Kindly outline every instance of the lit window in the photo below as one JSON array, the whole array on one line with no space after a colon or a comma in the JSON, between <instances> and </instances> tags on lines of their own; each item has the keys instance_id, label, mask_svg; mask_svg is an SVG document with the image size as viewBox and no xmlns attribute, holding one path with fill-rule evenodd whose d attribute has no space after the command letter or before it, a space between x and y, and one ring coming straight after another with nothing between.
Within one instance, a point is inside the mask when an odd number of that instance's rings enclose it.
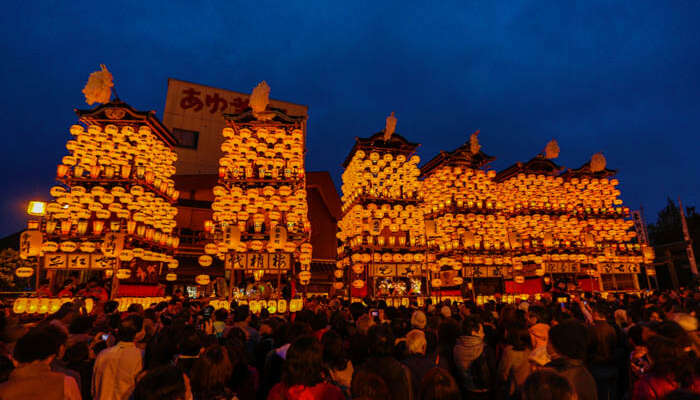
<instances>
[{"instance_id":1,"label":"lit window","mask_svg":"<svg viewBox=\"0 0 700 400\"><path fill-rule=\"evenodd\" d=\"M199 133L200 132L176 128L173 128L172 132L177 141L176 146L184 148L197 149L198 139Z\"/></svg>"}]
</instances>

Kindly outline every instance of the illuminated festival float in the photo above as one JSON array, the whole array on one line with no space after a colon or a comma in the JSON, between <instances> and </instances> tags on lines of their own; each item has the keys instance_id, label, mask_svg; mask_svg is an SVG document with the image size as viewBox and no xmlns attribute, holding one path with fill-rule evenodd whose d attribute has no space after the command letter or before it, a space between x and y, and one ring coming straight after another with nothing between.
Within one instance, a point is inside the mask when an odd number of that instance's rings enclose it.
<instances>
[{"instance_id":1,"label":"illuminated festival float","mask_svg":"<svg viewBox=\"0 0 700 400\"><path fill-rule=\"evenodd\" d=\"M387 118L385 130L367 138L358 138L343 165L345 169L342 176L342 218L339 222L338 239L343 243L338 250L339 257L336 274L337 282L348 281L351 288L351 297L358 298L367 296L394 299L407 304L410 296L423 296L428 288L429 275L426 269L426 253L425 227L423 219L421 184L418 179L420 172L418 165L420 158L413 154L419 145L408 141L394 132L397 121L393 113Z\"/></svg>"},{"instance_id":2,"label":"illuminated festival float","mask_svg":"<svg viewBox=\"0 0 700 400\"><path fill-rule=\"evenodd\" d=\"M76 110L79 122L70 128L71 139L66 142L68 153L57 167L56 179L60 184L49 189L53 200L47 204L42 218L30 220L28 229L21 245L32 255L40 256L40 273L58 285L71 276L77 281L85 281L90 277L111 278L112 297L132 294L126 290L119 291L119 283L136 290L139 296L160 296L157 284L169 269L178 267L173 254L180 240L174 235L176 209L173 205L179 196L171 177L175 172L176 154L172 151L173 139L169 132L151 112L141 112L116 99L111 100L112 75L102 65L102 70L92 74L84 90L87 104L103 103L90 110ZM142 300L152 301L153 297Z\"/></svg>"},{"instance_id":3,"label":"illuminated festival float","mask_svg":"<svg viewBox=\"0 0 700 400\"><path fill-rule=\"evenodd\" d=\"M427 234L430 254L434 255L437 263L429 268L440 271L441 277L433 286L453 289L452 296L460 289L465 297L473 296L479 302L497 293L511 296L537 294L551 290L554 285L561 289L638 291L637 277L642 264L652 262L653 255L649 247L632 242L635 234L628 207L623 207L613 170L606 169L606 162L602 154L595 154L589 162L574 170L567 170L553 162L560 152L556 140L548 143L544 152L525 163L518 163L499 172L482 169L495 158L483 154L476 132L468 143L451 152L442 152L422 167Z\"/></svg>"},{"instance_id":4,"label":"illuminated festival float","mask_svg":"<svg viewBox=\"0 0 700 400\"><path fill-rule=\"evenodd\" d=\"M328 171L305 173L307 107L269 99L270 88L263 81L249 95L170 80L178 99L169 95L165 110L170 124L168 128L151 112L138 111L112 96L113 77L105 67L91 75L83 92L92 110L76 110L78 118L55 176L59 184L50 189L51 203L31 202L28 229L20 235L20 257L28 262L16 268L17 278L36 279L36 298L21 298L14 304L15 313L49 313L71 298L48 298L70 281L82 284L93 278L104 279L123 310L133 303L146 305L165 299L165 289L194 297L210 297L215 307L226 307L231 300L249 304L254 313L266 308L271 313L299 310L306 295L341 296L355 301L367 297L383 299L392 306L407 305L414 298L420 305L426 297L483 302L501 295L506 302L551 291L639 291L638 276L653 275L653 249L636 238L629 209L623 205L614 171L606 168L606 160L599 152L578 169L567 169L554 162L560 153L557 141L549 141L542 153L497 172L489 166L495 158L483 152L476 131L465 144L452 151L443 151L419 168L418 145L395 133L397 120L393 113L387 117L384 130L366 138L357 138L343 164L342 197L338 198ZM200 115L190 109L208 104L216 98L206 124L217 123L216 133L201 138L204 145L198 148ZM106 290L89 286L76 296L106 298ZM175 176L178 153L185 155L184 174ZM215 115L228 100L236 107ZM50 280L49 287L38 290L43 278Z\"/></svg>"},{"instance_id":5,"label":"illuminated festival float","mask_svg":"<svg viewBox=\"0 0 700 400\"><path fill-rule=\"evenodd\" d=\"M222 259L228 272L232 296L236 299L275 299L280 298L283 280L297 281L302 285L308 284L311 278L310 266L312 249L306 196L304 160L305 152L305 116L290 116L280 109L268 107L270 89L264 81L254 89L249 101L250 108L235 114L224 114L228 124L221 132L226 139L221 146L223 154L220 160L218 185L213 188L212 219L204 224L213 240L204 247L205 253L198 260L203 269L212 263L212 256ZM242 287L240 282L251 282ZM265 282L264 286L252 282ZM278 303L278 308L286 306Z\"/></svg>"}]
</instances>

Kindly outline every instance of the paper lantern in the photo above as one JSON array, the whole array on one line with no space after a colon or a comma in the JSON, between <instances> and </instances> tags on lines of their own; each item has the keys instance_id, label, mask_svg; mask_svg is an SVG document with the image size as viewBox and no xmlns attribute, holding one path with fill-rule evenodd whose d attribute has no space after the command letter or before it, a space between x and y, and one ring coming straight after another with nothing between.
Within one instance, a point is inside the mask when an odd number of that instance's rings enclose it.
<instances>
[{"instance_id":1,"label":"paper lantern","mask_svg":"<svg viewBox=\"0 0 700 400\"><path fill-rule=\"evenodd\" d=\"M65 241L60 243L59 247L61 251L66 252L73 252L77 249L78 245L74 242L70 241Z\"/></svg>"},{"instance_id":2,"label":"paper lantern","mask_svg":"<svg viewBox=\"0 0 700 400\"><path fill-rule=\"evenodd\" d=\"M39 299L37 298L30 298L27 305L26 312L29 313L36 313L38 310L39 303Z\"/></svg>"},{"instance_id":3,"label":"paper lantern","mask_svg":"<svg viewBox=\"0 0 700 400\"><path fill-rule=\"evenodd\" d=\"M24 313L27 309L28 305L28 299L26 298L18 298L14 301L13 308L13 312L16 314L20 314Z\"/></svg>"},{"instance_id":4,"label":"paper lantern","mask_svg":"<svg viewBox=\"0 0 700 400\"><path fill-rule=\"evenodd\" d=\"M129 269L121 269L117 270L117 279L122 280L129 279L131 276L131 270Z\"/></svg>"},{"instance_id":5,"label":"paper lantern","mask_svg":"<svg viewBox=\"0 0 700 400\"><path fill-rule=\"evenodd\" d=\"M360 289L364 287L365 285L365 284L364 280L359 279L352 281L352 286L357 289Z\"/></svg>"},{"instance_id":6,"label":"paper lantern","mask_svg":"<svg viewBox=\"0 0 700 400\"><path fill-rule=\"evenodd\" d=\"M24 231L20 236L20 258L25 259L29 257L33 257L38 256L41 250L42 246L42 236L41 232L34 230L30 230L28 231Z\"/></svg>"},{"instance_id":7,"label":"paper lantern","mask_svg":"<svg viewBox=\"0 0 700 400\"><path fill-rule=\"evenodd\" d=\"M179 264L179 261L176 259L172 259L174 260L171 260L167 263L167 267L170 269L174 269L178 268Z\"/></svg>"},{"instance_id":8,"label":"paper lantern","mask_svg":"<svg viewBox=\"0 0 700 400\"><path fill-rule=\"evenodd\" d=\"M15 275L20 278L24 278L31 277L34 273L34 268L28 267L19 267L15 269Z\"/></svg>"},{"instance_id":9,"label":"paper lantern","mask_svg":"<svg viewBox=\"0 0 700 400\"><path fill-rule=\"evenodd\" d=\"M213 259L210 255L206 254L202 255L198 258L199 265L203 267L207 267L211 265L213 261Z\"/></svg>"},{"instance_id":10,"label":"paper lantern","mask_svg":"<svg viewBox=\"0 0 700 400\"><path fill-rule=\"evenodd\" d=\"M290 300L289 309L290 312L296 312L300 311L303 307L303 303L302 299L298 298L297 298Z\"/></svg>"},{"instance_id":11,"label":"paper lantern","mask_svg":"<svg viewBox=\"0 0 700 400\"><path fill-rule=\"evenodd\" d=\"M195 282L199 285L207 285L210 283L210 279L209 275L205 275L204 274L200 275L197 275L195 278Z\"/></svg>"},{"instance_id":12,"label":"paper lantern","mask_svg":"<svg viewBox=\"0 0 700 400\"><path fill-rule=\"evenodd\" d=\"M170 281L171 282L177 280L177 274L173 273L170 273L166 274L166 281Z\"/></svg>"}]
</instances>

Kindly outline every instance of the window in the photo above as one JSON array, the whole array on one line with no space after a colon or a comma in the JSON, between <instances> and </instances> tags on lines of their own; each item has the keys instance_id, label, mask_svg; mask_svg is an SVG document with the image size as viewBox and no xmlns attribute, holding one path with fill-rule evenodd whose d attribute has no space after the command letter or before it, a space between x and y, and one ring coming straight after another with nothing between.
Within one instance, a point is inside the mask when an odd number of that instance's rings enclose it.
<instances>
[{"instance_id":1,"label":"window","mask_svg":"<svg viewBox=\"0 0 700 400\"><path fill-rule=\"evenodd\" d=\"M177 147L188 148L193 149L197 149L198 139L199 132L195 131L186 130L177 128L173 128L172 132L177 141Z\"/></svg>"}]
</instances>

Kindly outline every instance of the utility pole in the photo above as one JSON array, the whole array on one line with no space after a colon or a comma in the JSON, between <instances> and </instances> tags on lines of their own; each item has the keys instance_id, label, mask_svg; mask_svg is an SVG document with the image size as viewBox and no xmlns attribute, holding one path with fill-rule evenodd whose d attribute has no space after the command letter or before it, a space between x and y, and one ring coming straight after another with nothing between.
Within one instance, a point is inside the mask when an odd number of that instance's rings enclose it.
<instances>
[{"instance_id":1,"label":"utility pole","mask_svg":"<svg viewBox=\"0 0 700 400\"><path fill-rule=\"evenodd\" d=\"M679 197L679 205L685 245L691 271L693 277L698 277L698 272L696 262L692 245L692 240L690 236L684 211L681 201Z\"/></svg>"}]
</instances>

